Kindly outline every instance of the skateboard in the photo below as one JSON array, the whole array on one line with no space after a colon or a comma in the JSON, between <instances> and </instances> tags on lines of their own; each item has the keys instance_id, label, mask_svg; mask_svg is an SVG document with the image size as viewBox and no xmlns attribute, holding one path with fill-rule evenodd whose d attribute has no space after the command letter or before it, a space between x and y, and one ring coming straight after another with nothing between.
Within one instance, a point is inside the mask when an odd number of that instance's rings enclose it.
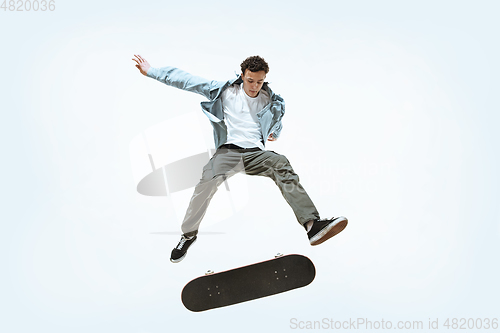
<instances>
[{"instance_id":1,"label":"skateboard","mask_svg":"<svg viewBox=\"0 0 500 333\"><path fill-rule=\"evenodd\" d=\"M198 312L231 305L280 293L306 286L315 279L315 267L309 258L301 255L292 254L290 255L279 255L274 259L269 260L217 273L210 272L187 283L183 289L181 295L182 302L186 308L194 312Z\"/></svg>"}]
</instances>

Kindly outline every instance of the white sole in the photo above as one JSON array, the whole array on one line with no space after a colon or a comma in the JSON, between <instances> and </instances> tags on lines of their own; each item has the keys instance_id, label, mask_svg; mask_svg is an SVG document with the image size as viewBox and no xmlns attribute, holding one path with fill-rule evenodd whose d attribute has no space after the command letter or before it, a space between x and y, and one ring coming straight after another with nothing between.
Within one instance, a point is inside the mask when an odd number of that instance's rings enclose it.
<instances>
[{"instance_id":1,"label":"white sole","mask_svg":"<svg viewBox=\"0 0 500 333\"><path fill-rule=\"evenodd\" d=\"M186 257L187 253L187 250L186 253L181 257L177 259L174 259L170 258L170 261L173 263L177 263L181 261ZM190 248L195 242L196 244L197 239L195 239L191 245L190 244Z\"/></svg>"},{"instance_id":2,"label":"white sole","mask_svg":"<svg viewBox=\"0 0 500 333\"><path fill-rule=\"evenodd\" d=\"M341 232L347 226L348 222L347 218L340 216L335 221L337 222L334 224L330 224L321 230L314 236L310 239L310 244L313 246L318 245Z\"/></svg>"}]
</instances>

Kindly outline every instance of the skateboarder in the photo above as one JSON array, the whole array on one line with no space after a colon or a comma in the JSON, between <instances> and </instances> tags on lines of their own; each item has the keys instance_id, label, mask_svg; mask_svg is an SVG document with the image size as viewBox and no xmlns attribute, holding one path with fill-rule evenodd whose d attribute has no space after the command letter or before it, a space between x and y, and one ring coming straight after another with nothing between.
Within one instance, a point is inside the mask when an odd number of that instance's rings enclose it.
<instances>
[{"instance_id":1,"label":"skateboarder","mask_svg":"<svg viewBox=\"0 0 500 333\"><path fill-rule=\"evenodd\" d=\"M282 120L285 110L285 104L283 98L272 91L265 80L269 67L266 61L258 56L250 56L241 63L241 75L227 81L214 81L195 76L174 67L153 68L141 55L135 55L136 66L142 74L174 87L200 94L209 100L201 103L202 109L211 122L213 128L216 152L203 169L201 180L196 186L181 227L182 233L180 242L172 251L170 260L175 263L181 261L186 255L188 248L196 241L199 225L217 188L224 180L238 172L243 171L247 174L271 177L291 207L299 223L305 228L311 245L318 245L342 231L347 226L347 220L344 216L328 219L321 219L312 201L300 183L299 178L292 168L286 157L265 149L266 140L271 141L278 140L282 127Z\"/></svg>"}]
</instances>

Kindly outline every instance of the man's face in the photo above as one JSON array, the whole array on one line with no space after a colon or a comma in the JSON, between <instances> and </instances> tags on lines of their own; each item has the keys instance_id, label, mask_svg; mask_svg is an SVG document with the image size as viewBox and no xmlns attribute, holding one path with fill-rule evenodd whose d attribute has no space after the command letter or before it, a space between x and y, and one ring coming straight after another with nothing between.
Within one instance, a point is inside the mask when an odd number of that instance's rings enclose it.
<instances>
[{"instance_id":1,"label":"man's face","mask_svg":"<svg viewBox=\"0 0 500 333\"><path fill-rule=\"evenodd\" d=\"M257 96L263 85L266 75L265 71L251 72L250 70L246 69L244 74L242 74L243 84L243 88L245 92L248 96L253 98Z\"/></svg>"}]
</instances>

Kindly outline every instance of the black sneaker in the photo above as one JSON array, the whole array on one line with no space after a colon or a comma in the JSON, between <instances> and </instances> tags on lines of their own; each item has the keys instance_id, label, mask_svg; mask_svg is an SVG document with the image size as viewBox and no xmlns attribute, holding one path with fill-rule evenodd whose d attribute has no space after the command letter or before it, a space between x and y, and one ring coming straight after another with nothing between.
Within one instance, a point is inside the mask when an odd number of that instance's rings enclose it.
<instances>
[{"instance_id":1,"label":"black sneaker","mask_svg":"<svg viewBox=\"0 0 500 333\"><path fill-rule=\"evenodd\" d=\"M347 218L341 216L336 218L321 220L315 220L311 229L307 234L311 245L318 245L339 233L345 228L348 222Z\"/></svg>"},{"instance_id":2,"label":"black sneaker","mask_svg":"<svg viewBox=\"0 0 500 333\"><path fill-rule=\"evenodd\" d=\"M188 248L196 241L197 237L198 236L194 236L188 239L183 234L180 241L176 247L172 250L171 255L170 261L174 263L181 262L179 261L183 260L187 253Z\"/></svg>"}]
</instances>

